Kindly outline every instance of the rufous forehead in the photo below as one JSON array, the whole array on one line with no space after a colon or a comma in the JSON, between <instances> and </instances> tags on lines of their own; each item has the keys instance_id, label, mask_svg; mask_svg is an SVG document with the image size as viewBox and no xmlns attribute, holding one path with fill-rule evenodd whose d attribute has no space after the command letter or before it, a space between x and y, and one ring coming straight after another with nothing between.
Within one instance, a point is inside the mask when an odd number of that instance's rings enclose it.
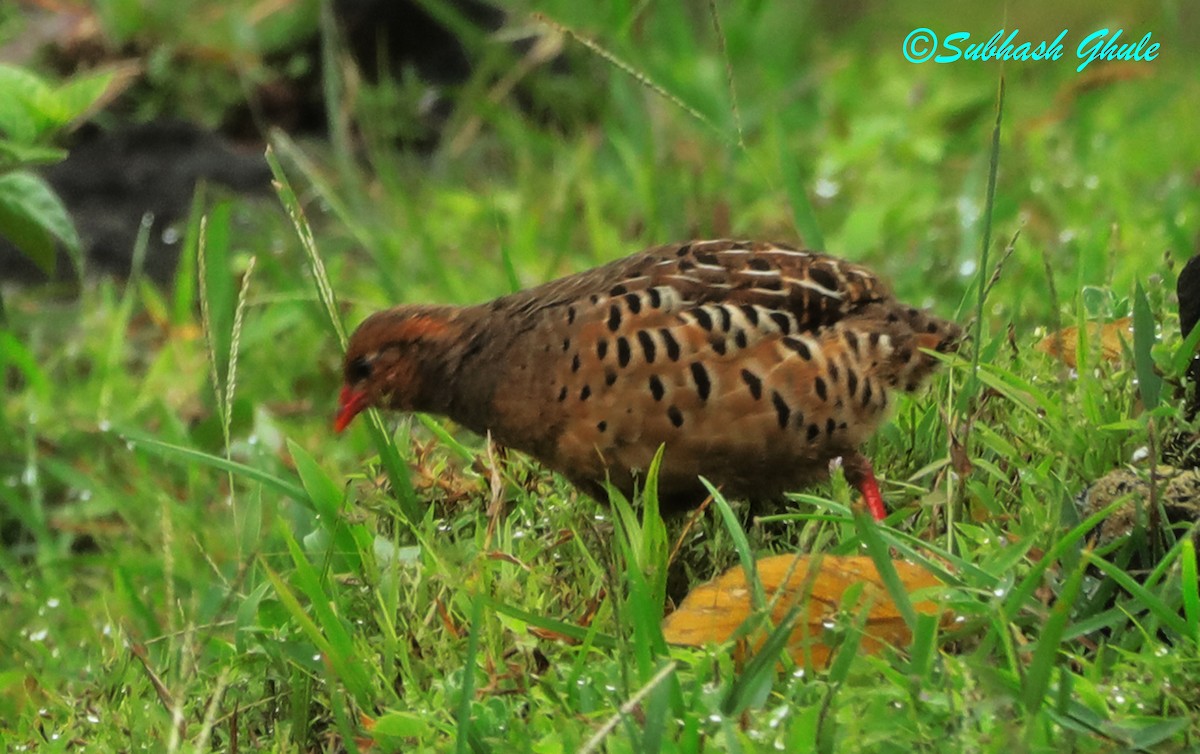
<instances>
[{"instance_id":1,"label":"rufous forehead","mask_svg":"<svg viewBox=\"0 0 1200 754\"><path fill-rule=\"evenodd\" d=\"M373 315L363 322L352 337L351 351L367 352L381 348L393 343L443 339L451 334L452 326L445 318L432 314L387 311Z\"/></svg>"}]
</instances>

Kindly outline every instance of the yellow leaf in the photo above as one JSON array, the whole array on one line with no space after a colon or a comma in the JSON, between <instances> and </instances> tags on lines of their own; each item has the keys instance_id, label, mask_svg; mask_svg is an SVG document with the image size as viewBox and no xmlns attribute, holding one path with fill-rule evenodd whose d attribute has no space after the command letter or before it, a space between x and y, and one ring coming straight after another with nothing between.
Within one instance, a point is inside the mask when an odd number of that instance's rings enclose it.
<instances>
[{"instance_id":1,"label":"yellow leaf","mask_svg":"<svg viewBox=\"0 0 1200 754\"><path fill-rule=\"evenodd\" d=\"M778 625L793 607L800 604L801 616L788 640L788 652L797 663L804 663L806 648L816 666L825 666L832 648L823 641L826 624L844 610L851 610L856 617L864 606L867 611L860 649L872 654L886 645L906 645L910 638L909 629L888 593L871 558L863 556L810 556L786 554L761 559L756 566L774 625ZM738 566L689 593L677 610L665 618L663 629L668 643L695 646L726 642L752 613L751 592L742 567ZM917 565L896 560L893 564L909 592L941 584L932 574ZM843 606L842 598L848 588L859 583L864 585L857 604ZM936 614L940 608L933 602L923 598L913 604L918 613ZM757 648L765 638L760 635L752 643Z\"/></svg>"},{"instance_id":2,"label":"yellow leaf","mask_svg":"<svg viewBox=\"0 0 1200 754\"><path fill-rule=\"evenodd\" d=\"M1087 340L1091 345L1099 341L1101 359L1110 362L1118 362L1122 354L1122 342L1132 342L1132 318L1126 317L1107 323L1086 322ZM1036 346L1037 350L1060 359L1068 366L1074 368L1077 364L1076 351L1078 344L1078 328L1074 325L1047 336Z\"/></svg>"}]
</instances>

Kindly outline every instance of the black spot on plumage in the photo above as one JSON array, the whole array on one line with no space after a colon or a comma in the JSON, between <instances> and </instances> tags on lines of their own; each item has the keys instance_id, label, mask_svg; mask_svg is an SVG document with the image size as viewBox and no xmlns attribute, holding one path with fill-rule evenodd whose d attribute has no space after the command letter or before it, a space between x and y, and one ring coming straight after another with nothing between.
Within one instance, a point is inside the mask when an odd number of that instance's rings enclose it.
<instances>
[{"instance_id":1,"label":"black spot on plumage","mask_svg":"<svg viewBox=\"0 0 1200 754\"><path fill-rule=\"evenodd\" d=\"M691 367L692 377L697 389L697 393L702 401L706 401L709 396L711 388L711 380L705 367L699 362L692 362Z\"/></svg>"},{"instance_id":2,"label":"black spot on plumage","mask_svg":"<svg viewBox=\"0 0 1200 754\"><path fill-rule=\"evenodd\" d=\"M757 327L759 320L758 308L752 305L747 304L740 307L740 308L747 321L751 327Z\"/></svg>"},{"instance_id":3,"label":"black spot on plumage","mask_svg":"<svg viewBox=\"0 0 1200 754\"><path fill-rule=\"evenodd\" d=\"M828 435L832 436L835 430L836 426L834 419L831 417L827 419L825 430Z\"/></svg>"},{"instance_id":4,"label":"black spot on plumage","mask_svg":"<svg viewBox=\"0 0 1200 754\"><path fill-rule=\"evenodd\" d=\"M736 331L734 338L735 345L740 349L745 349L748 344L748 340L744 330L740 329Z\"/></svg>"},{"instance_id":5,"label":"black spot on plumage","mask_svg":"<svg viewBox=\"0 0 1200 754\"><path fill-rule=\"evenodd\" d=\"M699 307L691 311L696 320L697 324L707 331L711 331L713 328L713 319L703 307Z\"/></svg>"},{"instance_id":6,"label":"black spot on plumage","mask_svg":"<svg viewBox=\"0 0 1200 754\"><path fill-rule=\"evenodd\" d=\"M617 340L617 351L618 365L623 368L629 364L631 357L631 347L626 337L619 337Z\"/></svg>"},{"instance_id":7,"label":"black spot on plumage","mask_svg":"<svg viewBox=\"0 0 1200 754\"><path fill-rule=\"evenodd\" d=\"M872 331L869 335L868 339L870 347L874 348L878 347L879 343L881 339L881 334L876 331Z\"/></svg>"},{"instance_id":8,"label":"black spot on plumage","mask_svg":"<svg viewBox=\"0 0 1200 754\"><path fill-rule=\"evenodd\" d=\"M611 386L615 383L617 379L617 375L614 371L606 370L605 375L605 383L607 386Z\"/></svg>"},{"instance_id":9,"label":"black spot on plumage","mask_svg":"<svg viewBox=\"0 0 1200 754\"><path fill-rule=\"evenodd\" d=\"M741 369L741 377L748 387L754 399L759 400L762 394L762 381L758 376L746 369Z\"/></svg>"},{"instance_id":10,"label":"black spot on plumage","mask_svg":"<svg viewBox=\"0 0 1200 754\"><path fill-rule=\"evenodd\" d=\"M569 325L573 324L577 313L575 307L569 306L567 310L567 324Z\"/></svg>"},{"instance_id":11,"label":"black spot on plumage","mask_svg":"<svg viewBox=\"0 0 1200 754\"><path fill-rule=\"evenodd\" d=\"M727 348L725 340L721 339L711 341L711 346L715 353L719 355L724 356L726 353Z\"/></svg>"},{"instance_id":12,"label":"black spot on plumage","mask_svg":"<svg viewBox=\"0 0 1200 754\"><path fill-rule=\"evenodd\" d=\"M853 397L857 391L858 381L858 374L852 369L847 369L847 379L848 391L851 397Z\"/></svg>"},{"instance_id":13,"label":"black spot on plumage","mask_svg":"<svg viewBox=\"0 0 1200 754\"><path fill-rule=\"evenodd\" d=\"M650 288L647 292L648 300L650 307L655 308L661 307L662 302L661 292L656 288Z\"/></svg>"},{"instance_id":14,"label":"black spot on plumage","mask_svg":"<svg viewBox=\"0 0 1200 754\"><path fill-rule=\"evenodd\" d=\"M853 331L847 330L844 336L848 347L857 354L858 353L859 345L857 334Z\"/></svg>"},{"instance_id":15,"label":"black spot on plumage","mask_svg":"<svg viewBox=\"0 0 1200 754\"><path fill-rule=\"evenodd\" d=\"M783 283L781 279L777 278L772 278L770 279L756 282L755 287L763 290L776 291L781 291L783 287Z\"/></svg>"},{"instance_id":16,"label":"black spot on plumage","mask_svg":"<svg viewBox=\"0 0 1200 754\"><path fill-rule=\"evenodd\" d=\"M621 320L621 315L620 308L615 304L610 307L609 317L607 321L607 325L611 332L615 332L620 328Z\"/></svg>"},{"instance_id":17,"label":"black spot on plumage","mask_svg":"<svg viewBox=\"0 0 1200 754\"><path fill-rule=\"evenodd\" d=\"M794 351L803 359L807 361L812 359L812 354L810 349L804 341L798 338L789 337L785 337L782 341L784 345Z\"/></svg>"},{"instance_id":18,"label":"black spot on plumage","mask_svg":"<svg viewBox=\"0 0 1200 754\"><path fill-rule=\"evenodd\" d=\"M644 330L637 331L637 337L645 355L645 359L647 363L653 363L656 355L656 347L653 339L649 332Z\"/></svg>"},{"instance_id":19,"label":"black spot on plumage","mask_svg":"<svg viewBox=\"0 0 1200 754\"><path fill-rule=\"evenodd\" d=\"M561 389L558 397L558 401L561 402L565 400L569 391L565 385Z\"/></svg>"},{"instance_id":20,"label":"black spot on plumage","mask_svg":"<svg viewBox=\"0 0 1200 754\"><path fill-rule=\"evenodd\" d=\"M808 275L811 280L821 286L832 291L838 290L839 286L836 276L830 271L823 267L815 265L809 268Z\"/></svg>"},{"instance_id":21,"label":"black spot on plumage","mask_svg":"<svg viewBox=\"0 0 1200 754\"><path fill-rule=\"evenodd\" d=\"M718 261L716 255L710 252L697 252L694 256L697 261L701 264L708 265L718 265Z\"/></svg>"},{"instance_id":22,"label":"black spot on plumage","mask_svg":"<svg viewBox=\"0 0 1200 754\"><path fill-rule=\"evenodd\" d=\"M590 302L594 305L598 303L600 298L598 294L592 294L589 298Z\"/></svg>"},{"instance_id":23,"label":"black spot on plumage","mask_svg":"<svg viewBox=\"0 0 1200 754\"><path fill-rule=\"evenodd\" d=\"M772 269L772 266L769 260L760 257L756 257L749 260L748 267L754 270L763 271L768 271Z\"/></svg>"},{"instance_id":24,"label":"black spot on plumage","mask_svg":"<svg viewBox=\"0 0 1200 754\"><path fill-rule=\"evenodd\" d=\"M826 384L823 378L817 377L814 383L815 391L818 397L822 401L827 401L827 391Z\"/></svg>"},{"instance_id":25,"label":"black spot on plumage","mask_svg":"<svg viewBox=\"0 0 1200 754\"><path fill-rule=\"evenodd\" d=\"M695 268L695 263L689 260L682 260L678 265L678 270L682 272L689 272Z\"/></svg>"},{"instance_id":26,"label":"black spot on plumage","mask_svg":"<svg viewBox=\"0 0 1200 754\"><path fill-rule=\"evenodd\" d=\"M720 321L720 329L724 332L729 332L732 325L732 317L728 309L724 306L717 306L716 308Z\"/></svg>"},{"instance_id":27,"label":"black spot on plumage","mask_svg":"<svg viewBox=\"0 0 1200 754\"><path fill-rule=\"evenodd\" d=\"M575 354L572 361L571 370L573 373L578 372L581 366L581 360L579 354Z\"/></svg>"},{"instance_id":28,"label":"black spot on plumage","mask_svg":"<svg viewBox=\"0 0 1200 754\"><path fill-rule=\"evenodd\" d=\"M862 403L864 407L869 404L873 393L871 380L864 380L863 388Z\"/></svg>"},{"instance_id":29,"label":"black spot on plumage","mask_svg":"<svg viewBox=\"0 0 1200 754\"><path fill-rule=\"evenodd\" d=\"M602 433L606 431L607 427L607 421L599 421L596 426L598 431Z\"/></svg>"},{"instance_id":30,"label":"black spot on plumage","mask_svg":"<svg viewBox=\"0 0 1200 754\"><path fill-rule=\"evenodd\" d=\"M661 328L659 332L663 342L668 358L673 361L677 361L681 353L680 347L678 342L667 328Z\"/></svg>"},{"instance_id":31,"label":"black spot on plumage","mask_svg":"<svg viewBox=\"0 0 1200 754\"><path fill-rule=\"evenodd\" d=\"M769 315L772 320L779 328L784 335L790 334L791 326L791 319L787 314L780 312L771 312Z\"/></svg>"},{"instance_id":32,"label":"black spot on plumage","mask_svg":"<svg viewBox=\"0 0 1200 754\"><path fill-rule=\"evenodd\" d=\"M657 375L652 375L649 379L649 387L652 395L655 401L660 401L665 393L665 389L661 380Z\"/></svg>"},{"instance_id":33,"label":"black spot on plumage","mask_svg":"<svg viewBox=\"0 0 1200 754\"><path fill-rule=\"evenodd\" d=\"M937 323L931 320L926 326L926 332L931 334L937 332L939 328Z\"/></svg>"},{"instance_id":34,"label":"black spot on plumage","mask_svg":"<svg viewBox=\"0 0 1200 754\"><path fill-rule=\"evenodd\" d=\"M608 350L608 340L603 338L597 342L597 355L598 359L602 360L606 357Z\"/></svg>"},{"instance_id":35,"label":"black spot on plumage","mask_svg":"<svg viewBox=\"0 0 1200 754\"><path fill-rule=\"evenodd\" d=\"M641 309L641 300L637 293L630 293L625 296L624 299L631 313L636 314L640 313Z\"/></svg>"},{"instance_id":36,"label":"black spot on plumage","mask_svg":"<svg viewBox=\"0 0 1200 754\"><path fill-rule=\"evenodd\" d=\"M778 423L781 429L786 428L789 420L791 411L786 402L777 391L772 391L772 402L776 412Z\"/></svg>"},{"instance_id":37,"label":"black spot on plumage","mask_svg":"<svg viewBox=\"0 0 1200 754\"><path fill-rule=\"evenodd\" d=\"M586 401L590 397L591 393L591 389L589 385L584 385L580 392L580 401Z\"/></svg>"},{"instance_id":38,"label":"black spot on plumage","mask_svg":"<svg viewBox=\"0 0 1200 754\"><path fill-rule=\"evenodd\" d=\"M692 244L684 244L676 250L676 256L681 257L686 256L690 252Z\"/></svg>"},{"instance_id":39,"label":"black spot on plumage","mask_svg":"<svg viewBox=\"0 0 1200 754\"><path fill-rule=\"evenodd\" d=\"M898 315L894 312L889 312L885 320L889 323L895 323L899 321Z\"/></svg>"},{"instance_id":40,"label":"black spot on plumage","mask_svg":"<svg viewBox=\"0 0 1200 754\"><path fill-rule=\"evenodd\" d=\"M839 378L840 372L839 368L836 363L830 361L827 366L830 378L833 382L837 382Z\"/></svg>"},{"instance_id":41,"label":"black spot on plumage","mask_svg":"<svg viewBox=\"0 0 1200 754\"><path fill-rule=\"evenodd\" d=\"M816 423L810 423L807 428L806 435L807 440L810 442L814 441L820 434L820 429Z\"/></svg>"},{"instance_id":42,"label":"black spot on plumage","mask_svg":"<svg viewBox=\"0 0 1200 754\"><path fill-rule=\"evenodd\" d=\"M677 428L681 426L683 422L683 416L680 410L674 406L670 406L667 411L667 415L672 424Z\"/></svg>"},{"instance_id":43,"label":"black spot on plumage","mask_svg":"<svg viewBox=\"0 0 1200 754\"><path fill-rule=\"evenodd\" d=\"M616 284L609 292L611 296L618 296L622 295L626 293L628 289L624 284Z\"/></svg>"}]
</instances>

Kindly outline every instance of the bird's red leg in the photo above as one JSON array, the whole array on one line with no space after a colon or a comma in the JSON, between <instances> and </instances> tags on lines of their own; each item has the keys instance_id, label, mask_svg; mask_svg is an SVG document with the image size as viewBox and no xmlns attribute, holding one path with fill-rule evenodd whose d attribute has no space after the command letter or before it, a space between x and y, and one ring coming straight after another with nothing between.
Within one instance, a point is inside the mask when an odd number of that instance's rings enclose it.
<instances>
[{"instance_id":1,"label":"bird's red leg","mask_svg":"<svg viewBox=\"0 0 1200 754\"><path fill-rule=\"evenodd\" d=\"M887 514L878 484L869 461L867 461L858 485L868 509L876 521L882 521Z\"/></svg>"},{"instance_id":2,"label":"bird's red leg","mask_svg":"<svg viewBox=\"0 0 1200 754\"><path fill-rule=\"evenodd\" d=\"M843 459L847 480L860 491L873 518L878 521L883 520L887 514L879 487L870 460L864 455L860 453L855 453Z\"/></svg>"}]
</instances>

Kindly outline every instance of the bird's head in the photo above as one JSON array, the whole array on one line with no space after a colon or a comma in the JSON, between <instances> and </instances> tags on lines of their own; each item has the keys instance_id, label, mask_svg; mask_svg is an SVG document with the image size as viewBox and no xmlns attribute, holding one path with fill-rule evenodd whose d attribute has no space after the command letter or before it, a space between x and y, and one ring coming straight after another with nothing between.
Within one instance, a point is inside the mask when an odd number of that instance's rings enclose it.
<instances>
[{"instance_id":1,"label":"bird's head","mask_svg":"<svg viewBox=\"0 0 1200 754\"><path fill-rule=\"evenodd\" d=\"M341 433L358 414L370 407L407 411L426 409L427 396L443 387L434 383L430 366L441 362L443 355L462 329L450 307L403 306L370 315L350 337L344 362L344 384L341 390L334 429Z\"/></svg>"}]
</instances>

